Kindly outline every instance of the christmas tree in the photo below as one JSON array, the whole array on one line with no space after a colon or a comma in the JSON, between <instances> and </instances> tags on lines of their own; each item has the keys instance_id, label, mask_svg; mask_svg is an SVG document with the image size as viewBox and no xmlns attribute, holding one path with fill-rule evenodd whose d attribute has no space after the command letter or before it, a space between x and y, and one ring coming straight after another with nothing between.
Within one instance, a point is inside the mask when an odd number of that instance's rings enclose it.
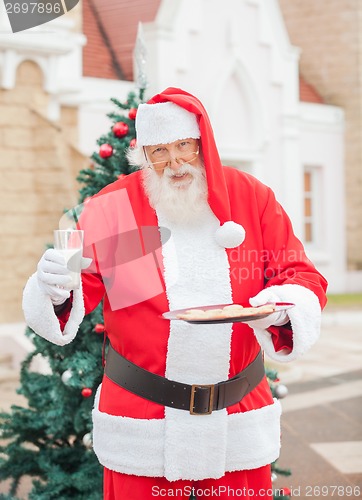
<instances>
[{"instance_id":1,"label":"christmas tree","mask_svg":"<svg viewBox=\"0 0 362 500\"><path fill-rule=\"evenodd\" d=\"M63 347L56 346L38 336L28 328L26 332L35 347L22 364L18 393L27 399L27 407L12 406L10 413L0 413L0 424L5 445L0 446L0 480L11 479L10 494L0 496L4 500L15 499L18 486L22 476L31 476L33 480L29 498L39 500L70 500L99 500L102 496L102 470L92 449L92 430L91 413L95 391L101 381L103 373L102 360L103 328L102 303L96 310L85 317L74 341ZM135 119L138 105L143 99L144 89L140 89L138 93L130 92L126 104L112 98L116 111L108 115L112 122L110 132L98 139L99 151L92 155L92 163L89 168L81 171L78 178L82 186L79 192L79 204L86 203L87 199L121 176L131 173L135 168L129 166L125 154L127 149L135 145ZM40 354L49 364L49 373L38 373L32 370L32 360Z\"/></svg>"},{"instance_id":2,"label":"christmas tree","mask_svg":"<svg viewBox=\"0 0 362 500\"><path fill-rule=\"evenodd\" d=\"M285 385L278 383L280 382L277 371L266 367L266 374L273 397L280 399L284 398L287 395L288 391L287 387ZM288 469L280 468L278 465L277 461L271 464L272 477L272 481L276 481L278 474L282 476L290 476L292 472ZM290 489L286 488L281 488L282 492L282 495L276 494L273 495L274 500L290 500ZM280 493L280 491L277 492Z\"/></svg>"}]
</instances>

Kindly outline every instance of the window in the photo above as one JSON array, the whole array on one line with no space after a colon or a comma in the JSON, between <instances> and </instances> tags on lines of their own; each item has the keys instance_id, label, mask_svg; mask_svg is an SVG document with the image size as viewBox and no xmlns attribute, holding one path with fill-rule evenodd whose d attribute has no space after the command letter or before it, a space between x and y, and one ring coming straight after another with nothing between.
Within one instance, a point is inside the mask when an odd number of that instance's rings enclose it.
<instances>
[{"instance_id":1,"label":"window","mask_svg":"<svg viewBox=\"0 0 362 500\"><path fill-rule=\"evenodd\" d=\"M311 246L319 246L321 242L321 226L320 222L321 218L321 203L320 180L320 167L306 167L304 170L304 239L305 243Z\"/></svg>"}]
</instances>

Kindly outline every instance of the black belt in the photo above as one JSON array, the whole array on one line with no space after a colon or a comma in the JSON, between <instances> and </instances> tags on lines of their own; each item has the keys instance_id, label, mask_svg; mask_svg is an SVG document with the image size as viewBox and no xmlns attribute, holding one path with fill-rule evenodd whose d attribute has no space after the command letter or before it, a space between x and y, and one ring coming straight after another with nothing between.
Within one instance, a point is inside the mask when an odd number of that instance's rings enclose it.
<instances>
[{"instance_id":1,"label":"black belt","mask_svg":"<svg viewBox=\"0 0 362 500\"><path fill-rule=\"evenodd\" d=\"M262 354L261 350L256 358L243 370L231 379L214 384L197 384L189 385L170 380L146 370L128 360L116 352L110 344L106 358L105 373L113 382L125 389L141 397L161 405L189 411L193 415L201 415L210 414L214 410L219 410L237 403L260 383L265 374Z\"/></svg>"}]
</instances>

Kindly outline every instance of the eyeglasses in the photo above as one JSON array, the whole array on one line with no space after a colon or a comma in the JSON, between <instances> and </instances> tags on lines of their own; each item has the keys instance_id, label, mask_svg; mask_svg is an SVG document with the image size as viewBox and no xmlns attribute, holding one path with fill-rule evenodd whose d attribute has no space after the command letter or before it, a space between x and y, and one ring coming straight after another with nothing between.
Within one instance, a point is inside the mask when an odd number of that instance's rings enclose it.
<instances>
[{"instance_id":1,"label":"eyeglasses","mask_svg":"<svg viewBox=\"0 0 362 500\"><path fill-rule=\"evenodd\" d=\"M178 164L189 163L193 161L198 157L199 153L199 146L196 151L187 151L187 146L184 152L180 152L180 156L176 157L172 157L167 149L162 149L159 151L155 151L152 155L156 158L160 158L160 161L153 161L148 158L145 150L143 147L146 160L149 164L149 168L152 168L157 171L161 171L170 166L172 161L174 161ZM161 159L162 156L166 159Z\"/></svg>"}]
</instances>

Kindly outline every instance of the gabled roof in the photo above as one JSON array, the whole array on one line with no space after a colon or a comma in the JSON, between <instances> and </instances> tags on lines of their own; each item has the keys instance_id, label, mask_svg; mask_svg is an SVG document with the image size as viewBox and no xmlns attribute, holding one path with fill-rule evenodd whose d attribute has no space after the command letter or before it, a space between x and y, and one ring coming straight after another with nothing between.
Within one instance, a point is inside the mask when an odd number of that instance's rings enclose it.
<instances>
[{"instance_id":1,"label":"gabled roof","mask_svg":"<svg viewBox=\"0 0 362 500\"><path fill-rule=\"evenodd\" d=\"M300 101L304 102L319 103L324 103L323 99L316 89L310 84L306 82L302 75L300 75L299 80L299 91Z\"/></svg>"},{"instance_id":2,"label":"gabled roof","mask_svg":"<svg viewBox=\"0 0 362 500\"><path fill-rule=\"evenodd\" d=\"M83 0L83 31L87 38L87 43L83 50L83 75L92 77L127 80L133 81L133 51L136 39L138 22L150 22L155 19L161 0ZM323 103L323 99L313 86L308 83L300 75L300 100L306 102Z\"/></svg>"},{"instance_id":3,"label":"gabled roof","mask_svg":"<svg viewBox=\"0 0 362 500\"><path fill-rule=\"evenodd\" d=\"M83 31L87 38L87 42L83 49L83 76L113 79L118 79L117 69L115 68L114 61L110 48L104 33L99 23L99 20L93 6L92 0L83 0Z\"/></svg>"},{"instance_id":4,"label":"gabled roof","mask_svg":"<svg viewBox=\"0 0 362 500\"><path fill-rule=\"evenodd\" d=\"M92 76L102 78L112 78L133 81L133 64L132 60L138 25L139 22L150 22L155 19L161 0L83 0L83 31L87 38L87 44L84 48L84 59L83 72L84 76Z\"/></svg>"}]
</instances>

